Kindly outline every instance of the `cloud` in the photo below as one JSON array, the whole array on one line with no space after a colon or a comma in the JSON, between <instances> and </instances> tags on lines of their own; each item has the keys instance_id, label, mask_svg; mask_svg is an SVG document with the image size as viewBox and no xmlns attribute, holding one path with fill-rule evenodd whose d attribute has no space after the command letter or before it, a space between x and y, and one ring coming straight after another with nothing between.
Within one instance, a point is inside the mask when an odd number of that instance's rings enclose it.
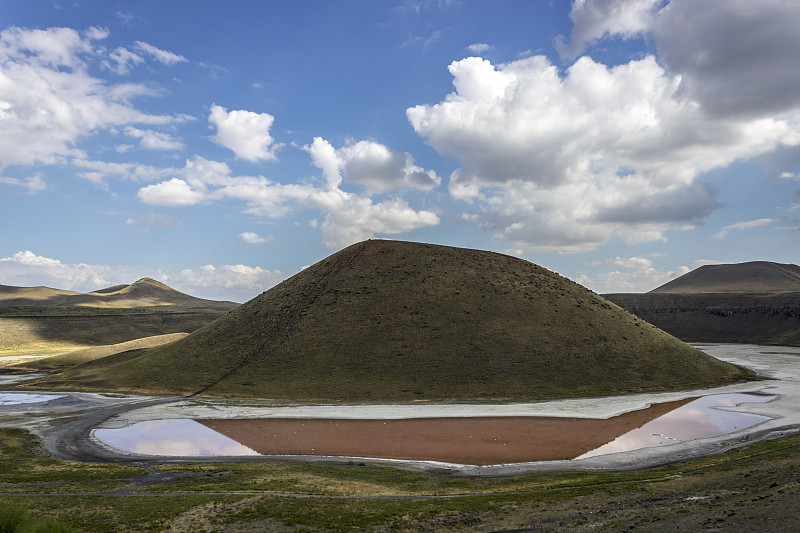
<instances>
[{"instance_id":1,"label":"cloud","mask_svg":"<svg viewBox=\"0 0 800 533\"><path fill-rule=\"evenodd\" d=\"M173 178L140 188L138 198L146 204L165 206L188 206L202 203L235 200L245 202L244 213L271 218L281 217L298 208L316 209L324 214L324 219L319 225L325 246L336 248L379 235L393 235L439 224L439 217L432 211L414 209L403 199L396 197L381 201L342 190L341 168L347 168L347 162L356 159L348 156L349 152L342 156L323 138L315 138L313 143L302 148L310 154L313 164L322 170L323 183L278 183L261 176L235 176L227 163L208 160L197 156L186 162L184 169L171 169ZM417 168L409 163L410 157L403 153L403 180L422 169L406 172ZM393 152L387 149L391 161ZM428 180L432 175L425 174ZM379 169L386 167L378 164Z\"/></svg>"},{"instance_id":2,"label":"cloud","mask_svg":"<svg viewBox=\"0 0 800 533\"><path fill-rule=\"evenodd\" d=\"M322 169L329 183L339 183L343 181L363 185L370 192L385 192L398 189L407 189L430 190L439 185L441 180L434 171L415 166L411 154L392 150L384 145L371 141L361 141L348 144L337 150L322 138L315 138L312 157L316 158L315 164ZM311 147L306 149L311 153Z\"/></svg>"},{"instance_id":3,"label":"cloud","mask_svg":"<svg viewBox=\"0 0 800 533\"><path fill-rule=\"evenodd\" d=\"M141 188L137 195L141 201L149 205L170 206L185 206L194 205L203 201L204 196L202 192L193 190L187 182L179 178L173 178L169 180Z\"/></svg>"},{"instance_id":4,"label":"cloud","mask_svg":"<svg viewBox=\"0 0 800 533\"><path fill-rule=\"evenodd\" d=\"M622 268L642 270L652 268L653 264L651 259L639 257L631 257L625 258L617 256L613 259L607 259L603 261L591 263L595 266L602 264L607 264L617 266Z\"/></svg>"},{"instance_id":5,"label":"cloud","mask_svg":"<svg viewBox=\"0 0 800 533\"><path fill-rule=\"evenodd\" d=\"M264 243L271 239L263 237L254 232L244 232L239 235L242 241L249 244L259 244Z\"/></svg>"},{"instance_id":6,"label":"cloud","mask_svg":"<svg viewBox=\"0 0 800 533\"><path fill-rule=\"evenodd\" d=\"M212 138L216 143L233 151L238 158L253 162L272 160L276 159L275 152L281 145L273 144L273 139L269 132L274 120L273 116L266 113L256 113L244 110L234 110L229 112L223 107L213 104L209 116L209 122L217 128L217 134Z\"/></svg>"},{"instance_id":7,"label":"cloud","mask_svg":"<svg viewBox=\"0 0 800 533\"><path fill-rule=\"evenodd\" d=\"M141 83L110 84L88 74L90 64L109 60L95 51L97 40L108 36L107 30L92 28L82 33L69 28L53 28L39 30L11 27L0 32L0 101L0 168L15 164L28 165L37 163L52 164L63 162L66 156L80 156L81 152L75 148L81 138L98 131L128 124L165 124L179 121L183 118L143 113L134 108L130 103L135 97L156 95L155 90Z\"/></svg>"},{"instance_id":8,"label":"cloud","mask_svg":"<svg viewBox=\"0 0 800 533\"><path fill-rule=\"evenodd\" d=\"M753 220L734 223L729 225L723 226L720 231L712 236L712 238L718 239L726 237L730 231L739 231L759 227L767 226L773 224L776 220L769 218L762 218Z\"/></svg>"},{"instance_id":9,"label":"cloud","mask_svg":"<svg viewBox=\"0 0 800 533\"><path fill-rule=\"evenodd\" d=\"M695 266L714 265L722 264L722 262L718 260L706 259L698 259L693 262Z\"/></svg>"},{"instance_id":10,"label":"cloud","mask_svg":"<svg viewBox=\"0 0 800 533\"><path fill-rule=\"evenodd\" d=\"M330 248L341 248L353 243L381 235L395 235L439 224L439 218L435 213L428 211L415 211L402 199L396 199L375 203L369 198L343 193L340 202L327 213L321 227L324 245Z\"/></svg>"},{"instance_id":11,"label":"cloud","mask_svg":"<svg viewBox=\"0 0 800 533\"><path fill-rule=\"evenodd\" d=\"M698 102L706 113L719 117L729 118L733 116L753 117L785 112L800 106L800 64L796 61L800 50L800 34L796 25L800 17L800 3L782 0L764 0L757 2L742 0L705 0L701 2L686 0L672 0L658 15L655 21L654 32L660 58L668 71L680 75L682 91Z\"/></svg>"},{"instance_id":12,"label":"cloud","mask_svg":"<svg viewBox=\"0 0 800 533\"><path fill-rule=\"evenodd\" d=\"M0 176L0 183L21 187L26 189L29 194L34 194L44 190L47 188L46 184L39 175L38 175L23 179L17 178L4 177Z\"/></svg>"},{"instance_id":13,"label":"cloud","mask_svg":"<svg viewBox=\"0 0 800 533\"><path fill-rule=\"evenodd\" d=\"M135 44L139 50L149 55L157 61L165 65L170 66L182 62L188 61L184 56L160 49L147 43L140 41L136 41Z\"/></svg>"},{"instance_id":14,"label":"cloud","mask_svg":"<svg viewBox=\"0 0 800 533\"><path fill-rule=\"evenodd\" d=\"M497 65L476 56L453 62L449 67L455 90L435 105L420 105L407 109L407 118L416 132L441 154L456 157L461 165L450 176L448 187L452 197L477 205L471 219L520 250L555 250L568 253L590 251L618 237L628 243L664 240L666 231L691 229L719 206L714 189L694 181L705 172L781 148L800 144L800 123L780 116L718 120L705 114L701 106L681 93L681 76L668 74L652 55L610 68L583 56L562 73L542 55Z\"/></svg>"},{"instance_id":15,"label":"cloud","mask_svg":"<svg viewBox=\"0 0 800 533\"><path fill-rule=\"evenodd\" d=\"M377 143L364 140L337 150L326 140L316 136L311 144L303 148L311 155L313 164L322 170L325 187L313 191L308 198L308 203L326 213L324 221L320 225L324 244L330 248L339 248L378 235L393 235L439 224L440 220L436 214L430 211L416 211L400 198L395 198L376 203L369 197L357 195L343 191L340 186L345 180L366 185L369 190L387 191L396 188L416 187L422 189L429 189L438 184L439 179L434 172L415 167L410 154L397 152Z\"/></svg>"},{"instance_id":16,"label":"cloud","mask_svg":"<svg viewBox=\"0 0 800 533\"><path fill-rule=\"evenodd\" d=\"M651 28L655 12L659 5L663 4L665 0L575 0L571 9L570 18L574 24L568 45L563 36L559 35L553 43L561 56L573 58L579 54L586 45L597 41L607 36L611 37L618 36L628 38L646 32Z\"/></svg>"},{"instance_id":17,"label":"cloud","mask_svg":"<svg viewBox=\"0 0 800 533\"><path fill-rule=\"evenodd\" d=\"M180 220L176 220L172 218L150 212L142 218L129 218L126 220L126 224L131 225L144 225L150 227L178 227L182 226L182 222Z\"/></svg>"},{"instance_id":18,"label":"cloud","mask_svg":"<svg viewBox=\"0 0 800 533\"><path fill-rule=\"evenodd\" d=\"M119 274L115 273L113 267L103 267L85 264L65 264L58 260L37 255L30 251L20 251L7 258L0 258L0 276L4 284L15 286L37 286L42 285L66 290L89 291L113 285L109 280L116 279L115 275L124 275L121 269Z\"/></svg>"},{"instance_id":19,"label":"cloud","mask_svg":"<svg viewBox=\"0 0 800 533\"><path fill-rule=\"evenodd\" d=\"M164 276L165 282L176 288L181 287L195 292L189 294L203 295L204 298L231 299L235 301L247 301L282 281L289 276L278 270L271 270L239 264L236 265L223 265L216 267L212 265L207 265L191 269L185 269L174 275Z\"/></svg>"},{"instance_id":20,"label":"cloud","mask_svg":"<svg viewBox=\"0 0 800 533\"><path fill-rule=\"evenodd\" d=\"M165 133L148 130L142 130L128 125L125 129L125 133L132 137L140 138L139 147L144 149L170 151L182 149L184 146L182 142Z\"/></svg>"},{"instance_id":21,"label":"cloud","mask_svg":"<svg viewBox=\"0 0 800 533\"><path fill-rule=\"evenodd\" d=\"M467 48L470 52L474 54L479 55L491 49L491 46L485 43L475 43L467 46Z\"/></svg>"},{"instance_id":22,"label":"cloud","mask_svg":"<svg viewBox=\"0 0 800 533\"><path fill-rule=\"evenodd\" d=\"M608 272L594 274L590 276L586 273L582 273L576 280L578 282L601 294L624 292L646 292L691 271L687 266L681 266L673 270L664 271L656 269L651 259L640 257L618 257L592 263L593 267L604 265L610 265L624 270L616 270Z\"/></svg>"},{"instance_id":23,"label":"cloud","mask_svg":"<svg viewBox=\"0 0 800 533\"><path fill-rule=\"evenodd\" d=\"M429 48L441 39L445 32L441 30L434 30L430 35L426 36L411 36L402 43L402 46L409 46L418 44L422 44L421 45L424 51Z\"/></svg>"},{"instance_id":24,"label":"cloud","mask_svg":"<svg viewBox=\"0 0 800 533\"><path fill-rule=\"evenodd\" d=\"M235 265L208 265L176 271L167 271L127 265L95 265L82 263L74 264L63 263L59 260L37 255L30 251L20 251L7 258L0 258L0 277L4 284L23 287L44 285L53 288L83 292L88 292L119 284L129 284L143 277L150 277L161 281L182 292L198 297L239 301L246 301L277 284L288 276L280 271L263 269L257 266Z\"/></svg>"},{"instance_id":25,"label":"cloud","mask_svg":"<svg viewBox=\"0 0 800 533\"><path fill-rule=\"evenodd\" d=\"M117 11L116 14L117 17L120 21L123 26L131 26L134 21L143 19L139 16L132 12L125 12Z\"/></svg>"},{"instance_id":26,"label":"cloud","mask_svg":"<svg viewBox=\"0 0 800 533\"><path fill-rule=\"evenodd\" d=\"M174 172L172 168L162 168L135 163L115 163L100 161L95 161L77 158L70 162L78 168L87 169L83 172L79 172L79 176L90 181L96 185L101 186L105 186L105 180L109 178L114 178L142 182L153 181L157 179L161 179Z\"/></svg>"},{"instance_id":27,"label":"cloud","mask_svg":"<svg viewBox=\"0 0 800 533\"><path fill-rule=\"evenodd\" d=\"M124 75L129 73L133 66L143 63L145 59L123 47L119 47L109 54L109 58L113 63L106 61L102 63L105 67L119 75Z\"/></svg>"}]
</instances>

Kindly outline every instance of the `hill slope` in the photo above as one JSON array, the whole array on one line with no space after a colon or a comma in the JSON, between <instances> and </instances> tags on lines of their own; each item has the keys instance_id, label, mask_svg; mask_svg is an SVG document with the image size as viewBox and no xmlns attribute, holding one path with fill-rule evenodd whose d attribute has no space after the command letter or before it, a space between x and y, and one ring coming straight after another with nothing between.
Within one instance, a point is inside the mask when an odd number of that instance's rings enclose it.
<instances>
[{"instance_id":1,"label":"hill slope","mask_svg":"<svg viewBox=\"0 0 800 533\"><path fill-rule=\"evenodd\" d=\"M649 292L642 294L628 293L603 295L630 312L687 342L719 342L785 345L800 345L800 269L797 265L757 261L745 263L703 266Z\"/></svg>"},{"instance_id":2,"label":"hill slope","mask_svg":"<svg viewBox=\"0 0 800 533\"><path fill-rule=\"evenodd\" d=\"M59 290L46 287L17 287L0 285L0 306L36 306L122 308L155 307L167 306L193 310L222 311L230 310L240 305L233 302L216 301L197 298L180 292L158 281L148 278L143 278L130 285L119 285L87 293Z\"/></svg>"},{"instance_id":3,"label":"hill slope","mask_svg":"<svg viewBox=\"0 0 800 533\"><path fill-rule=\"evenodd\" d=\"M710 357L633 316L586 289L546 269L520 259L491 252L381 240L358 243L328 257L180 341L138 353L89 362L39 383L44 388L69 387L270 398L297 401L529 400L711 385L751 377L748 372Z\"/></svg>"},{"instance_id":4,"label":"hill slope","mask_svg":"<svg viewBox=\"0 0 800 533\"><path fill-rule=\"evenodd\" d=\"M773 293L800 292L800 267L793 264L784 264L762 261L756 261L737 264L704 265L649 292L659 294L738 293Z\"/></svg>"}]
</instances>

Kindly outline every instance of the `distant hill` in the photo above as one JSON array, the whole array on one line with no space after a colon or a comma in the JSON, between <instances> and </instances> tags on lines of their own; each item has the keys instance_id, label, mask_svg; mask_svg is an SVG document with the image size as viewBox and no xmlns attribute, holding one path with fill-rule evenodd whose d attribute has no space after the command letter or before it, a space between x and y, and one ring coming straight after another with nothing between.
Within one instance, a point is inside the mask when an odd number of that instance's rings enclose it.
<instances>
[{"instance_id":1,"label":"distant hill","mask_svg":"<svg viewBox=\"0 0 800 533\"><path fill-rule=\"evenodd\" d=\"M406 242L375 240L355 244L323 260L181 340L141 352L120 354L82 364L38 383L41 388L72 388L267 398L290 401L505 401L598 395L715 385L753 377L750 372L710 357L637 318L586 289L546 269L518 258L490 252Z\"/></svg>"},{"instance_id":2,"label":"distant hill","mask_svg":"<svg viewBox=\"0 0 800 533\"><path fill-rule=\"evenodd\" d=\"M82 293L42 287L17 287L0 285L0 306L45 306L68 307L125 308L156 307L172 307L190 310L225 311L233 309L240 304L232 302L208 300L187 295L151 278L143 278L130 285L119 285L87 293Z\"/></svg>"},{"instance_id":3,"label":"distant hill","mask_svg":"<svg viewBox=\"0 0 800 533\"><path fill-rule=\"evenodd\" d=\"M697 294L720 293L784 293L795 292L800 293L800 266L792 264L784 264L762 261L756 261L736 264L704 265L651 291L652 294Z\"/></svg>"},{"instance_id":4,"label":"distant hill","mask_svg":"<svg viewBox=\"0 0 800 533\"><path fill-rule=\"evenodd\" d=\"M607 294L603 296L634 314L685 341L692 342L722 342L788 345L800 345L800 269L797 265L757 261L739 264L707 265L690 272L645 294Z\"/></svg>"}]
</instances>

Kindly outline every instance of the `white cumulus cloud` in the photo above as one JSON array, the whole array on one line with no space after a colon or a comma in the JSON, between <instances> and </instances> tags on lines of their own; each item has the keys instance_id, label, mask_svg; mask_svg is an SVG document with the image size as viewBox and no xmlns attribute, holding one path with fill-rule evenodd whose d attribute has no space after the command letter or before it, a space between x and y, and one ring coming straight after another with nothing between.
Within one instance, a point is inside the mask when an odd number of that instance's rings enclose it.
<instances>
[{"instance_id":1,"label":"white cumulus cloud","mask_svg":"<svg viewBox=\"0 0 800 533\"><path fill-rule=\"evenodd\" d=\"M206 265L195 268L185 269L176 274L164 276L166 283L185 292L191 290L193 295L202 295L206 298L219 299L231 299L235 301L247 301L257 296L283 280L289 276L278 270L269 270L240 264L235 265Z\"/></svg>"},{"instance_id":2,"label":"white cumulus cloud","mask_svg":"<svg viewBox=\"0 0 800 533\"><path fill-rule=\"evenodd\" d=\"M82 155L75 145L81 138L98 131L128 124L165 124L184 120L178 117L148 114L139 111L130 104L134 97L155 95L154 90L146 85L133 83L109 84L89 74L89 65L109 60L94 51L96 41L109 35L106 30L94 28L81 32L68 28L31 29L10 27L0 32L0 152L0 168L14 164L29 165L37 163L51 164L64 161L65 156ZM136 61L129 57L125 62Z\"/></svg>"},{"instance_id":3,"label":"white cumulus cloud","mask_svg":"<svg viewBox=\"0 0 800 533\"><path fill-rule=\"evenodd\" d=\"M183 169L170 169L172 178L140 188L138 198L146 204L164 206L188 206L202 203L235 200L245 202L244 213L264 217L279 218L298 208L316 209L325 216L319 225L325 246L335 248L378 235L395 235L438 224L441 220L433 211L413 209L403 198L396 197L375 201L368 195L360 195L343 190L342 172L348 176L348 166L355 162L355 176L374 176L374 172L385 172L388 180L396 187L429 186L425 181L435 182L436 173L429 173L413 165L409 155L393 151L376 143L348 145L340 153L322 138L315 138L313 144L303 147L311 157L313 164L322 170L322 182L279 183L260 176L236 176L226 163L208 160L197 156L187 161ZM246 242L254 242L256 234L244 233L239 236ZM386 189L385 183L380 182L372 188Z\"/></svg>"},{"instance_id":4,"label":"white cumulus cloud","mask_svg":"<svg viewBox=\"0 0 800 533\"><path fill-rule=\"evenodd\" d=\"M18 286L38 286L42 285L58 289L82 291L90 291L112 285L119 279L113 268L86 264L66 264L56 259L40 256L30 251L18 251L9 257L0 258L0 277L5 285Z\"/></svg>"},{"instance_id":5,"label":"white cumulus cloud","mask_svg":"<svg viewBox=\"0 0 800 533\"><path fill-rule=\"evenodd\" d=\"M375 203L369 198L344 193L338 205L329 210L320 226L323 237L323 243L329 248L341 248L354 243L380 235L394 235L411 231L425 227L439 224L439 218L435 213L428 211L416 211L401 199L396 199Z\"/></svg>"},{"instance_id":6,"label":"white cumulus cloud","mask_svg":"<svg viewBox=\"0 0 800 533\"><path fill-rule=\"evenodd\" d=\"M255 162L276 159L275 151L281 146L273 143L273 139L269 132L274 120L273 116L267 113L257 113L245 110L233 110L229 112L224 108L215 104L211 107L209 122L216 127L217 133L213 138L216 143L233 151L237 157L248 161Z\"/></svg>"},{"instance_id":7,"label":"white cumulus cloud","mask_svg":"<svg viewBox=\"0 0 800 533\"><path fill-rule=\"evenodd\" d=\"M254 232L244 232L239 235L242 241L249 244L259 244L267 242L268 239Z\"/></svg>"},{"instance_id":8,"label":"white cumulus cloud","mask_svg":"<svg viewBox=\"0 0 800 533\"><path fill-rule=\"evenodd\" d=\"M688 266L680 266L672 270L660 270L655 267L652 259L641 257L619 257L593 262L591 266L597 267L608 265L618 268L611 271L592 274L583 273L575 280L598 293L639 293L649 291L690 271Z\"/></svg>"},{"instance_id":9,"label":"white cumulus cloud","mask_svg":"<svg viewBox=\"0 0 800 533\"><path fill-rule=\"evenodd\" d=\"M424 169L414 164L413 157L409 153L395 151L380 143L364 140L348 144L337 150L327 141L317 136L307 150L315 160L315 165L322 169L325 177L329 184L345 182L363 185L370 192L385 192L397 189L407 189L430 190L439 185L441 178L433 171Z\"/></svg>"},{"instance_id":10,"label":"white cumulus cloud","mask_svg":"<svg viewBox=\"0 0 800 533\"><path fill-rule=\"evenodd\" d=\"M536 56L498 65L474 56L450 64L455 91L435 105L420 105L407 109L407 116L415 131L440 153L456 157L461 166L451 174L448 187L453 197L477 204L473 219L520 250L556 250L567 253L588 251L617 238L630 243L665 239L665 231L692 228L718 206L715 190L695 180L704 172L783 147L800 145L800 122L786 117L768 116L719 121L705 114L699 104L681 92L681 76L668 74L652 55L610 68L584 55L562 74L545 56Z\"/></svg>"},{"instance_id":11,"label":"white cumulus cloud","mask_svg":"<svg viewBox=\"0 0 800 533\"><path fill-rule=\"evenodd\" d=\"M195 190L185 181L179 178L173 178L169 180L141 188L138 194L139 199L146 204L165 206L185 206L194 205L203 201L204 197L203 193Z\"/></svg>"}]
</instances>

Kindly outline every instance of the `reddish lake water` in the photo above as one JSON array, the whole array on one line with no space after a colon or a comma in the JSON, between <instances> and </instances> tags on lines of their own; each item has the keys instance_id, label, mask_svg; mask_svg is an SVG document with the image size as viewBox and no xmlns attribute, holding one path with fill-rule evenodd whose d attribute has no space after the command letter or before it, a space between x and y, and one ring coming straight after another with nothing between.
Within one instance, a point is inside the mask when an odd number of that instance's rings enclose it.
<instances>
[{"instance_id":1,"label":"reddish lake water","mask_svg":"<svg viewBox=\"0 0 800 533\"><path fill-rule=\"evenodd\" d=\"M767 420L764 416L720 410L714 407L731 407L739 404L772 401L776 396L744 393L714 395L660 404L607 419L544 417L463 417L374 420L288 418L191 420L179 419L144 421L124 428L95 430L94 436L108 446L134 454L172 456L312 455L439 461L454 463L480 465L581 458L705 438L734 432Z\"/></svg>"}]
</instances>

